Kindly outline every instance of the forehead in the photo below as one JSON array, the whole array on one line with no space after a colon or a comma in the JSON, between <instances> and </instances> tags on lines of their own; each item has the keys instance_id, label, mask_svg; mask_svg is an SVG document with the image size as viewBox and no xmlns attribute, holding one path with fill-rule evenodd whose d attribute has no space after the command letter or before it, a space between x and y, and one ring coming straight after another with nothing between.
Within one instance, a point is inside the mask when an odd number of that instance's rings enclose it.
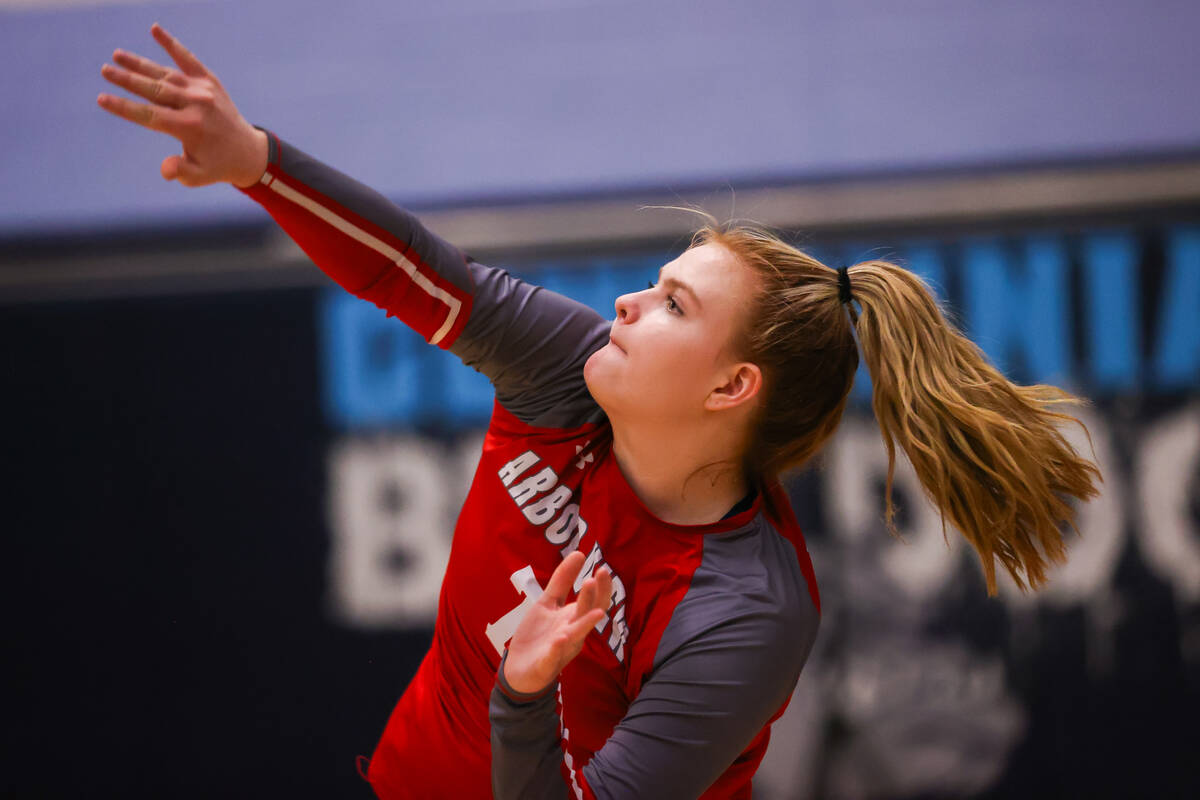
<instances>
[{"instance_id":1,"label":"forehead","mask_svg":"<svg viewBox=\"0 0 1200 800\"><path fill-rule=\"evenodd\" d=\"M660 279L674 279L685 283L695 291L706 310L712 305L730 305L735 307L748 298L751 292L751 274L728 249L716 243L707 243L689 249L673 261L665 265L660 272Z\"/></svg>"}]
</instances>

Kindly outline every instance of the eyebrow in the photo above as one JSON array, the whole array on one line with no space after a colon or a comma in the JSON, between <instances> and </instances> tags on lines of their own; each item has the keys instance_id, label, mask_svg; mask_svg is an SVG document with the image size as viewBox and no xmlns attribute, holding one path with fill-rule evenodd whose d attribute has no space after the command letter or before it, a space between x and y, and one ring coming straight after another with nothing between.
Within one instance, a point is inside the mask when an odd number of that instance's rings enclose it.
<instances>
[{"instance_id":1,"label":"eyebrow","mask_svg":"<svg viewBox=\"0 0 1200 800\"><path fill-rule=\"evenodd\" d=\"M695 290L688 284L674 277L668 277L664 279L662 274L663 268L660 268L658 275L658 280L666 285L668 289L675 288L689 293L698 311L703 305L702 304Z\"/></svg>"}]
</instances>

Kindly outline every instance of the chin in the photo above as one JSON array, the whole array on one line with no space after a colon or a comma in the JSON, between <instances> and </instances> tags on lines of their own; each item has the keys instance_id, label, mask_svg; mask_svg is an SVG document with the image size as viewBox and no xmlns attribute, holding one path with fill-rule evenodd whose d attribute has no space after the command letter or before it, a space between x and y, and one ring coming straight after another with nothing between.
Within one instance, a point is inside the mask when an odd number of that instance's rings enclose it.
<instances>
[{"instance_id":1,"label":"chin","mask_svg":"<svg viewBox=\"0 0 1200 800\"><path fill-rule=\"evenodd\" d=\"M583 370L584 379L589 392L596 401L603 408L603 400L602 402L604 380L601 374L603 371L602 365L597 363L597 356L601 351L598 350L590 355L585 362Z\"/></svg>"},{"instance_id":2,"label":"chin","mask_svg":"<svg viewBox=\"0 0 1200 800\"><path fill-rule=\"evenodd\" d=\"M606 348L602 348L590 355L585 363L583 373L586 385L592 397L605 413L611 417L612 412L619 403L614 391L616 383L613 373L612 365L608 363Z\"/></svg>"}]
</instances>

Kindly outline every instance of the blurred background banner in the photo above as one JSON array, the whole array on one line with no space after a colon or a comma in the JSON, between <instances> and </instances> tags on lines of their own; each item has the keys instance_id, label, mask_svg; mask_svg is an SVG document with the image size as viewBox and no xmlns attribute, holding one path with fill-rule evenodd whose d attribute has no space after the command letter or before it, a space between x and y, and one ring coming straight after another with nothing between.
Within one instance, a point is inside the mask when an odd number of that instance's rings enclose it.
<instances>
[{"instance_id":1,"label":"blurred background banner","mask_svg":"<svg viewBox=\"0 0 1200 800\"><path fill-rule=\"evenodd\" d=\"M154 56L148 25L157 18L211 64L247 117L418 211L431 227L475 256L611 314L616 295L639 288L686 245L692 216L644 206L689 204L773 224L830 266L893 259L925 277L953 318L1016 381L1056 383L1091 399L1069 436L1105 473L1102 496L1080 509L1068 560L1039 594L1022 595L1008 582L989 600L977 559L926 503L905 464L897 476L900 542L882 524L886 457L869 408L869 378L858 375L852 409L818 463L786 481L823 590L823 630L754 785L756 798L1200 797L1194 726L1200 711L1200 186L1199 7L1194 3L842 3L342 2L0 2L4 158L0 162L0 334L3 350L6 690L0 795L19 797L371 796L355 773L427 648L455 516L468 489L493 401L487 381L374 308L333 288L255 205L227 186L188 192L157 177L170 143L96 109L100 65L117 46Z\"/></svg>"},{"instance_id":2,"label":"blurred background banner","mask_svg":"<svg viewBox=\"0 0 1200 800\"><path fill-rule=\"evenodd\" d=\"M1200 136L1200 104L1196 100L1200 6L1190 0L1008 0L925 0L899 3L886 0L760 0L732 3L715 0L442 0L436 3L375 0L191 0L105 3L98 0L0 0L0 44L8 78L0 86L3 109L0 232L245 218L241 199L229 192L185 192L156 180L155 166L166 152L160 136L96 111L100 66L117 46L165 61L147 29L157 18L219 75L244 115L407 204L427 205L733 184L1146 156L1193 151Z\"/></svg>"}]
</instances>

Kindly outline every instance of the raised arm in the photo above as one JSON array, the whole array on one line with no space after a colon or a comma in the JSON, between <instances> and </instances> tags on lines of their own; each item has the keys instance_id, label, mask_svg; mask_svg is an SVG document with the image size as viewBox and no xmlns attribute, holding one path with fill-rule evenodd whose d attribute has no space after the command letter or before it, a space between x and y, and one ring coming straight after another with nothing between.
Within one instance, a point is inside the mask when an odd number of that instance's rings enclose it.
<instances>
[{"instance_id":1,"label":"raised arm","mask_svg":"<svg viewBox=\"0 0 1200 800\"><path fill-rule=\"evenodd\" d=\"M271 135L268 165L258 182L242 191L261 204L322 270L347 290L399 318L433 344L450 350L492 380L501 404L530 425L565 426L587 420L596 410L581 377L584 360L607 339L609 324L586 306L471 260L423 226L415 217L374 191Z\"/></svg>"},{"instance_id":2,"label":"raised arm","mask_svg":"<svg viewBox=\"0 0 1200 800\"><path fill-rule=\"evenodd\" d=\"M582 380L582 364L607 338L608 324L587 307L518 280L507 273L475 263L424 227L415 217L372 190L244 120L214 74L157 24L151 31L178 66L175 70L123 50L113 53L118 66L106 65L102 71L107 80L151 102L147 105L104 93L97 99L101 107L118 116L180 140L184 153L164 159L161 174L191 187L229 181L263 206L324 272L349 291L404 321L431 343L451 350L492 380L501 404L528 424L564 426L593 419L598 412Z\"/></svg>"}]
</instances>

